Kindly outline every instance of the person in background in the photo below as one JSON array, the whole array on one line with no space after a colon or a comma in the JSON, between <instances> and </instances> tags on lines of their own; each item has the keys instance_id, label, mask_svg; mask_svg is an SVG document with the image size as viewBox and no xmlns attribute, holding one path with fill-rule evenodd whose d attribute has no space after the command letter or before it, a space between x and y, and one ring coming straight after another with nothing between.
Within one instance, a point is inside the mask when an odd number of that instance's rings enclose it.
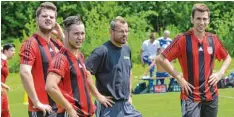
<instances>
[{"instance_id":1,"label":"person in background","mask_svg":"<svg viewBox=\"0 0 234 117\"><path fill-rule=\"evenodd\" d=\"M158 40L160 45L160 49L158 53L160 54L161 52L171 44L172 40L173 39L168 38L170 37L170 32L167 30L165 30L163 34L163 37L158 38L157 40ZM158 64L156 64L157 68L156 77L156 85L157 85L159 84L159 80L161 85L162 84L164 84L165 78L171 76ZM174 82L174 78L171 78L170 81L170 83L173 83Z\"/></svg>"},{"instance_id":2,"label":"person in background","mask_svg":"<svg viewBox=\"0 0 234 117\"><path fill-rule=\"evenodd\" d=\"M141 60L142 65L145 66L143 65L148 64L150 66L151 64L154 60L156 56L157 55L160 48L159 42L160 41L156 40L156 37L155 32L151 32L151 33L148 40L145 40L142 45L140 52ZM154 80L152 79L150 79L149 82L149 87L148 87L150 92L154 91L153 90L153 84ZM150 76L151 78L153 77L155 66L154 68L155 64L150 68L149 72L150 70Z\"/></svg>"},{"instance_id":3,"label":"person in background","mask_svg":"<svg viewBox=\"0 0 234 117\"><path fill-rule=\"evenodd\" d=\"M1 90L2 88L1 93L1 117L10 117L10 113L9 109L8 98L6 92L10 90L10 87L6 84L5 84L7 77L9 74L8 61L9 60L15 55L15 45L10 43L4 45L1 53Z\"/></svg>"}]
</instances>

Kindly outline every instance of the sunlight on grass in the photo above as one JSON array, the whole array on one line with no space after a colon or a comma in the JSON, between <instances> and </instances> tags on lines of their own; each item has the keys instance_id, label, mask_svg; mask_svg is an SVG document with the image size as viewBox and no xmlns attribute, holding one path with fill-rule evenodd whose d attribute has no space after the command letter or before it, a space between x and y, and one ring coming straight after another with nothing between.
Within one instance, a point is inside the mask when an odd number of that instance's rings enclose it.
<instances>
[{"instance_id":1,"label":"sunlight on grass","mask_svg":"<svg viewBox=\"0 0 234 117\"><path fill-rule=\"evenodd\" d=\"M176 93L167 93L155 94L151 94L133 95L133 102L134 106L138 111L142 113L144 117L181 117L180 97L180 93L178 92L174 92ZM12 117L26 117L28 116L27 111L27 106L23 104L24 89L22 87L20 79L19 74L10 74L7 80L7 84L9 85L11 89L8 93L9 100L10 106L10 110ZM234 113L233 109L234 107L234 88L231 88L227 89L221 89L219 92L220 95L219 100L219 110L218 117L233 117ZM144 71L147 67L143 68L142 66L138 64L134 64L134 66L132 70L133 72L133 88L135 88L136 84L140 82L142 82L140 78ZM233 60L231 65L226 73L227 74L234 71L234 64ZM221 63L216 62L215 70L216 69L218 69L221 65ZM177 63L176 61L175 66L178 70L179 68L178 61Z\"/></svg>"}]
</instances>

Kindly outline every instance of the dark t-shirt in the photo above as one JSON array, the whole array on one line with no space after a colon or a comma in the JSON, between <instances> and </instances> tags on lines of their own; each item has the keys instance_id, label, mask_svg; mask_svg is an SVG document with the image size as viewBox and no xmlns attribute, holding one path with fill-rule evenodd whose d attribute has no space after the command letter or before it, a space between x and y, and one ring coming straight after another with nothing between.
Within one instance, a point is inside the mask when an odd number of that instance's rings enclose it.
<instances>
[{"instance_id":1,"label":"dark t-shirt","mask_svg":"<svg viewBox=\"0 0 234 117\"><path fill-rule=\"evenodd\" d=\"M106 96L111 96L116 100L127 100L129 96L129 84L130 74L132 66L131 57L131 52L130 48L126 45L122 47L117 47L110 42L112 41L107 41L101 46L95 49L85 63L87 68L91 73L91 74L95 75L96 79L96 86L100 93Z\"/></svg>"}]
</instances>

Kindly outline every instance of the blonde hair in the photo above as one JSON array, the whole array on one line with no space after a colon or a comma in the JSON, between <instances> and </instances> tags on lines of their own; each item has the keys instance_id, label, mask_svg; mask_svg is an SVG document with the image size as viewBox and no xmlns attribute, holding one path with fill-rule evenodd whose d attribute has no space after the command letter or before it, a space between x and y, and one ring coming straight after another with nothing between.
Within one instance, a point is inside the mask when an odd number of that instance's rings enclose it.
<instances>
[{"instance_id":1,"label":"blonde hair","mask_svg":"<svg viewBox=\"0 0 234 117\"><path fill-rule=\"evenodd\" d=\"M43 2L43 4L42 2L38 8L37 8L36 12L36 16L37 18L40 14L42 9L49 9L55 11L55 15L57 18L57 7L51 2Z\"/></svg>"}]
</instances>

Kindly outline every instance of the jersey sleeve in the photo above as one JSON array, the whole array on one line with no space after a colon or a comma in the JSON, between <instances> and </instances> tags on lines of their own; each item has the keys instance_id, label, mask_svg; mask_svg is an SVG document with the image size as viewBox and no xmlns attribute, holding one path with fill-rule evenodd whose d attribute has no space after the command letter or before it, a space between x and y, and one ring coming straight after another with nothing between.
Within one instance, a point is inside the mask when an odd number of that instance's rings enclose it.
<instances>
[{"instance_id":1,"label":"jersey sleeve","mask_svg":"<svg viewBox=\"0 0 234 117\"><path fill-rule=\"evenodd\" d=\"M52 41L55 41L53 43L56 47L57 48L60 50L63 46L63 44L60 40L56 39L52 39Z\"/></svg>"},{"instance_id":2,"label":"jersey sleeve","mask_svg":"<svg viewBox=\"0 0 234 117\"><path fill-rule=\"evenodd\" d=\"M221 41L217 38L216 40L216 44L214 45L216 45L215 52L215 56L219 61L226 58L228 54L227 50L225 49Z\"/></svg>"},{"instance_id":3,"label":"jersey sleeve","mask_svg":"<svg viewBox=\"0 0 234 117\"><path fill-rule=\"evenodd\" d=\"M163 56L171 62L173 60L179 57L180 55L181 57L181 53L182 51L180 46L182 35L181 37L180 35L176 37L173 41L162 53Z\"/></svg>"},{"instance_id":4,"label":"jersey sleeve","mask_svg":"<svg viewBox=\"0 0 234 117\"><path fill-rule=\"evenodd\" d=\"M87 70L90 71L91 74L94 75L98 72L98 69L102 69L102 63L105 55L104 54L105 51L104 48L98 48L94 50L90 56L86 59L85 64Z\"/></svg>"},{"instance_id":5,"label":"jersey sleeve","mask_svg":"<svg viewBox=\"0 0 234 117\"><path fill-rule=\"evenodd\" d=\"M64 55L60 54L58 54L54 57L53 57L52 61L51 61L49 66L48 73L51 72L55 73L62 77L63 78L65 77L65 73L67 69L65 68L68 68L68 64L66 59Z\"/></svg>"},{"instance_id":6,"label":"jersey sleeve","mask_svg":"<svg viewBox=\"0 0 234 117\"><path fill-rule=\"evenodd\" d=\"M99 66L101 62L101 58L98 54L94 53L92 53L85 62L86 69L91 72L92 75L95 75L98 70Z\"/></svg>"},{"instance_id":7,"label":"jersey sleeve","mask_svg":"<svg viewBox=\"0 0 234 117\"><path fill-rule=\"evenodd\" d=\"M36 47L37 47L35 43L34 43L32 39L28 39L30 40L26 40L21 47L20 54L19 52L20 60L20 64L26 64L32 66L33 66L34 62L35 62L36 54Z\"/></svg>"}]
</instances>

